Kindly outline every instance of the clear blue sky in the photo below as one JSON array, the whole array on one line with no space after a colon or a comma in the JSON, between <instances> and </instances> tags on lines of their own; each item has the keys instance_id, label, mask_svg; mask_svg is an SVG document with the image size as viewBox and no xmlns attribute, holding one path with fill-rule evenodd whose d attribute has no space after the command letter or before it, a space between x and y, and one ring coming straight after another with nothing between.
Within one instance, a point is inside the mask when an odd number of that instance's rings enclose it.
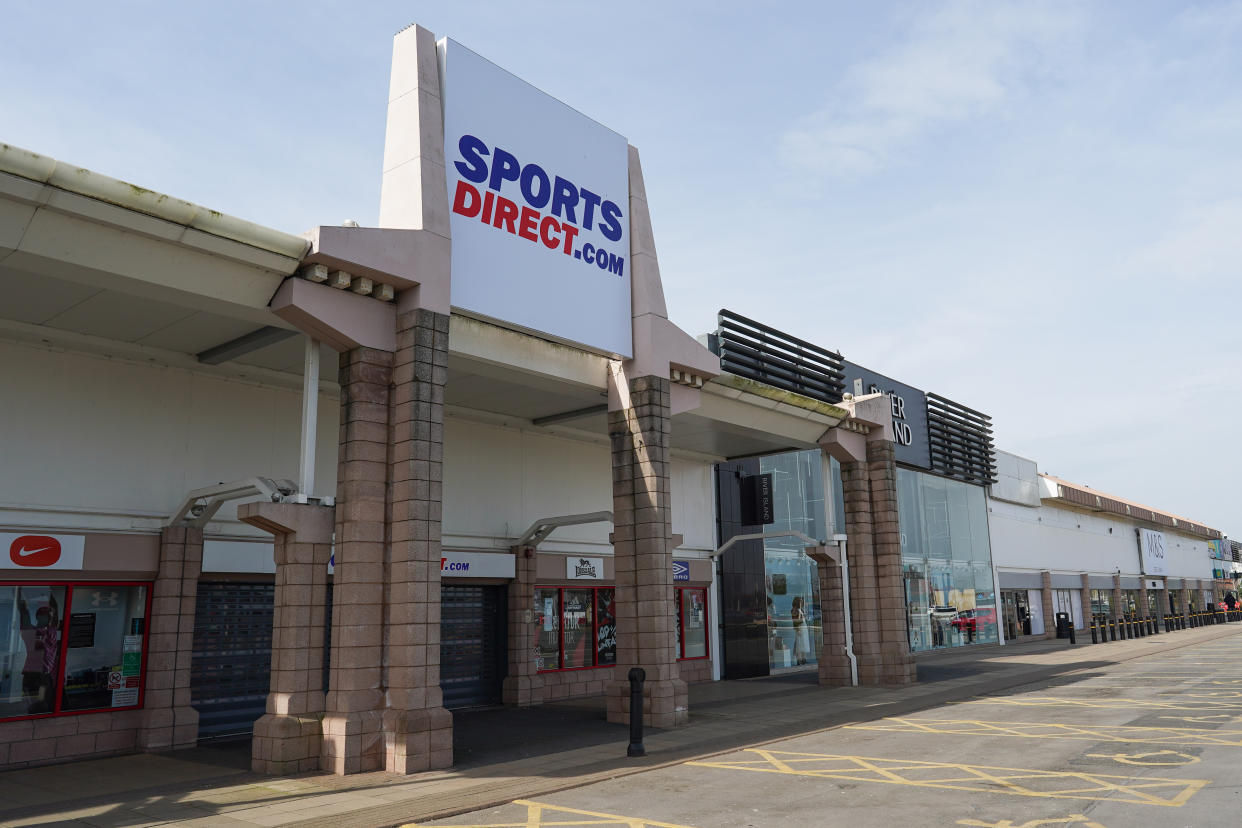
<instances>
[{"instance_id":1,"label":"clear blue sky","mask_svg":"<svg viewBox=\"0 0 1242 828\"><path fill-rule=\"evenodd\" d=\"M642 154L671 317L691 333L712 329L717 308L727 307L840 351L854 361L993 414L999 447L1036 459L1042 470L1242 535L1238 493L1242 453L1236 438L1242 401L1238 301L1242 243L1242 3L1097 2L713 3L268 3L10 3L0 58L0 140L290 232L345 219L376 222L391 36L412 21L458 41L627 136Z\"/></svg>"}]
</instances>

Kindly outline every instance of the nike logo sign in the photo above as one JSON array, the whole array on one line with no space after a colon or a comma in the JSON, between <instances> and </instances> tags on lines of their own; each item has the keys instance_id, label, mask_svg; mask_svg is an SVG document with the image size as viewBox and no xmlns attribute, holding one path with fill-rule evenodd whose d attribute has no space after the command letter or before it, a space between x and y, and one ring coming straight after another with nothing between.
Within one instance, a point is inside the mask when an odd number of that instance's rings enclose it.
<instances>
[{"instance_id":1,"label":"nike logo sign","mask_svg":"<svg viewBox=\"0 0 1242 828\"><path fill-rule=\"evenodd\" d=\"M55 548L50 546L31 549L19 548L14 551L16 555L23 558Z\"/></svg>"}]
</instances>

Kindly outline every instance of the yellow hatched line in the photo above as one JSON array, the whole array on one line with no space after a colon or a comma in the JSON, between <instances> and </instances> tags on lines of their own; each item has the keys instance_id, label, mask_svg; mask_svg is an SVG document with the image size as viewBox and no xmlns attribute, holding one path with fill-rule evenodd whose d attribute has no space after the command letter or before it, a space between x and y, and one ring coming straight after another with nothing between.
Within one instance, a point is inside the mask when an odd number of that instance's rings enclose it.
<instances>
[{"instance_id":1,"label":"yellow hatched line","mask_svg":"<svg viewBox=\"0 0 1242 828\"><path fill-rule=\"evenodd\" d=\"M1082 739L1096 741L1135 742L1149 742L1171 744L1242 746L1242 731L1228 731L1188 728L1162 727L1108 726L1091 727L1059 723L1007 723L972 720L915 720L892 716L875 723L848 725L844 729L853 729L913 733L977 735L1007 735L1022 738L1067 739Z\"/></svg>"},{"instance_id":2,"label":"yellow hatched line","mask_svg":"<svg viewBox=\"0 0 1242 828\"><path fill-rule=\"evenodd\" d=\"M1136 699L1116 698L1105 701L1097 701L1052 697L1026 697L1018 698L989 697L951 703L961 704L1042 707L1074 707L1108 709L1126 709L1135 708L1189 710L1233 710L1242 707L1242 703L1232 703L1212 701L1196 701L1186 704Z\"/></svg>"},{"instance_id":3,"label":"yellow hatched line","mask_svg":"<svg viewBox=\"0 0 1242 828\"><path fill-rule=\"evenodd\" d=\"M625 828L693 828L689 826L648 820L641 818L589 811L525 800L515 800L512 804L526 807L527 812L525 821L463 825L456 825L452 828L548 828L552 826L581 826L604 825L625 826ZM558 819L549 821L543 818L545 810L559 814L583 816L590 819ZM418 828L418 823L408 823L401 828Z\"/></svg>"},{"instance_id":4,"label":"yellow hatched line","mask_svg":"<svg viewBox=\"0 0 1242 828\"><path fill-rule=\"evenodd\" d=\"M905 785L915 787L998 793L1039 798L1098 799L1101 794L1113 792L1121 796L1114 801L1153 806L1179 807L1198 791L1208 784L1209 780L1184 780L1148 777L1136 778L1075 772L1067 772L889 759L832 754L814 754L750 749L744 752L761 756L763 760L709 761L688 762L690 766ZM1064 789L1038 790L1022 781L1034 783L1042 780L1080 781L1084 786ZM932 779L910 778L904 773L941 770L963 774ZM1152 791L1162 789L1173 795L1160 795ZM827 766L814 767L816 762Z\"/></svg>"}]
</instances>

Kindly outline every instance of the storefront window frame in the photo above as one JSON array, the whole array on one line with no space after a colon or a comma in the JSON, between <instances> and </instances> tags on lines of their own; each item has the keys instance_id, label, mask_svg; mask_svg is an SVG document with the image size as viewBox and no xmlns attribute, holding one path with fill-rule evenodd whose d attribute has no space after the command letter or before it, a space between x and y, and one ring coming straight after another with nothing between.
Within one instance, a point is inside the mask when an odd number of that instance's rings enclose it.
<instances>
[{"instance_id":1,"label":"storefront window frame","mask_svg":"<svg viewBox=\"0 0 1242 828\"><path fill-rule=\"evenodd\" d=\"M536 670L540 674L549 673L573 672L587 670L610 669L616 666L615 664L599 664L598 638L599 618L599 590L614 590L614 607L615 605L615 585L579 585L538 584L534 586L532 594L540 590L555 590L557 594L558 646L558 667ZM590 591L592 600L591 609L592 620L591 639L593 645L591 651L592 664L575 667L565 667L564 640L564 594L566 590L575 591Z\"/></svg>"},{"instance_id":2,"label":"storefront window frame","mask_svg":"<svg viewBox=\"0 0 1242 828\"><path fill-rule=\"evenodd\" d=\"M110 713L142 709L145 703L145 684L148 660L151 610L154 586L152 581L100 581L0 580L0 587L62 587L66 589L61 633L54 698L54 709L49 712L6 717L0 715L0 724L27 720ZM107 707L78 710L63 710L65 673L71 629L71 620L74 592L76 587L144 587L146 591L145 597L142 650L137 703L122 707Z\"/></svg>"},{"instance_id":3,"label":"storefront window frame","mask_svg":"<svg viewBox=\"0 0 1242 828\"><path fill-rule=\"evenodd\" d=\"M710 610L707 598L707 587L679 586L676 590L676 610L679 628L678 643L678 661L689 661L709 659L711 654L710 629ZM702 596L702 603L704 614L704 654L700 656L685 656L686 637L685 632L685 614L683 602L683 592L699 592Z\"/></svg>"}]
</instances>

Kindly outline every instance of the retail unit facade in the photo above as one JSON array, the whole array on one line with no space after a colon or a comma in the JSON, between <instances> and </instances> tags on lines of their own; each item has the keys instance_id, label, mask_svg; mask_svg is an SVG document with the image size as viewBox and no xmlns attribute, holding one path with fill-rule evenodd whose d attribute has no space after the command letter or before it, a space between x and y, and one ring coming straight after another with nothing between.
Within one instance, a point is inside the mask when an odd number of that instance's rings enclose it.
<instances>
[{"instance_id":1,"label":"retail unit facade","mask_svg":"<svg viewBox=\"0 0 1242 828\"><path fill-rule=\"evenodd\" d=\"M997 452L997 479L988 492L989 522L997 582L1001 597L1004 639L1056 635L1056 615L1063 613L1076 629L1084 630L1094 617L1109 619L1156 619L1204 610L1223 599L1229 582L1214 582L1210 548L1222 538L1219 530L1039 472L1035 461L1005 452Z\"/></svg>"},{"instance_id":2,"label":"retail unit facade","mask_svg":"<svg viewBox=\"0 0 1242 828\"><path fill-rule=\"evenodd\" d=\"M742 377L668 320L638 152L614 134L452 43L414 26L395 38L379 228L325 226L291 236L8 146L0 147L0 375L11 405L0 412L7 471L0 481L0 643L0 767L193 745L199 737L253 728L254 767L261 772L419 770L452 763L452 707L494 703L526 705L578 695L606 695L609 720L628 722L628 670L645 669L644 721L670 727L688 720L686 681L712 679L720 664L713 466L733 458L828 446L859 478L845 496L866 617L861 680L913 680L906 642L882 638L876 549L895 548L891 502L893 418L883 397L834 404ZM823 600L806 615L826 618L822 680L848 684L838 545L817 537Z\"/></svg>"},{"instance_id":3,"label":"retail unit facade","mask_svg":"<svg viewBox=\"0 0 1242 828\"><path fill-rule=\"evenodd\" d=\"M856 619L855 637L865 637L870 617L880 615L908 652L997 641L997 619L983 487L992 479L990 419L986 415L841 359L839 355L723 310L713 344L725 365L753 369L756 376L784 376L793 387L818 384L829 401L836 394L860 399L878 396L893 419L892 470L862 470L849 458L816 451L747 459L717 466L719 531L722 544L737 538L720 560L725 677L745 677L777 673L814 664L816 645L829 629L808 609L824 603L817 562L803 551L800 537L845 533L849 543L872 541L886 556L871 590L864 579L855 586L867 599ZM865 504L885 508L883 545L855 529L853 512ZM753 503L757 483L771 489L773 508L765 523ZM779 351L764 365L755 364L760 343ZM835 379L835 387L814 373L817 366Z\"/></svg>"}]
</instances>

